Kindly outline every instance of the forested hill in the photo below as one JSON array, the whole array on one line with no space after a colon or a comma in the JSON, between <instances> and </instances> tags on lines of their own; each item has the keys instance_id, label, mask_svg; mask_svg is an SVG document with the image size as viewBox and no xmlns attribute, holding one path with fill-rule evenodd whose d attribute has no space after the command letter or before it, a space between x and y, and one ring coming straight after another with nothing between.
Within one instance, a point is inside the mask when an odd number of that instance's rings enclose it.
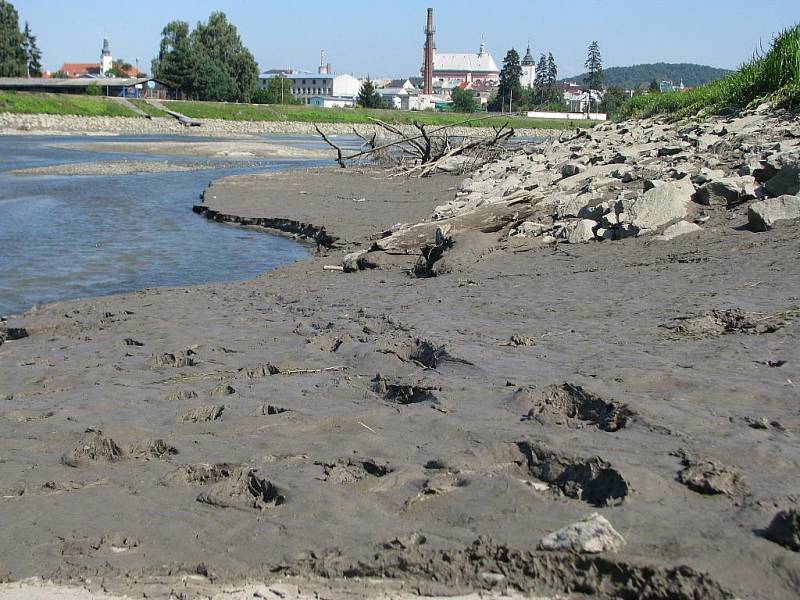
<instances>
[{"instance_id":1,"label":"forested hill","mask_svg":"<svg viewBox=\"0 0 800 600\"><path fill-rule=\"evenodd\" d=\"M654 80L659 81L673 81L676 85L682 80L687 87L696 87L717 79L725 77L730 71L703 65L687 63L655 63L635 65L626 67L611 67L604 70L604 87L619 86L630 89L643 85L647 85ZM561 81L573 81L582 82L586 75L585 73L574 77L566 78Z\"/></svg>"}]
</instances>

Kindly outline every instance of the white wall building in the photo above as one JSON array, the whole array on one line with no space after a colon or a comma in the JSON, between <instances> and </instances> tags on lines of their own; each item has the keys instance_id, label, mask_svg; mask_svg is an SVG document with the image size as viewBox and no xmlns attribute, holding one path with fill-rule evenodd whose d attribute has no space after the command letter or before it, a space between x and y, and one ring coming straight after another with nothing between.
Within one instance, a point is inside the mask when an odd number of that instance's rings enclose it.
<instances>
[{"instance_id":1,"label":"white wall building","mask_svg":"<svg viewBox=\"0 0 800 600\"><path fill-rule=\"evenodd\" d=\"M108 38L106 37L103 42L103 46L101 54L100 73L102 75L106 75L111 69L113 64L113 60L111 52Z\"/></svg>"},{"instance_id":2,"label":"white wall building","mask_svg":"<svg viewBox=\"0 0 800 600\"><path fill-rule=\"evenodd\" d=\"M330 96L316 96L309 98L308 103L313 106L325 108L353 108L356 103L355 99L352 97Z\"/></svg>"},{"instance_id":3,"label":"white wall building","mask_svg":"<svg viewBox=\"0 0 800 600\"><path fill-rule=\"evenodd\" d=\"M308 105L312 97L321 96L347 97L354 98L358 95L361 85L361 81L353 76L346 74L337 75L330 73L293 72L280 74L272 73L264 73L260 79L259 87L266 88L271 78L278 76L286 77L291 82L291 94L304 100Z\"/></svg>"},{"instance_id":4,"label":"white wall building","mask_svg":"<svg viewBox=\"0 0 800 600\"><path fill-rule=\"evenodd\" d=\"M536 63L531 53L530 45L528 45L526 53L520 63L522 70L522 75L520 79L520 82L523 88L529 89L533 88L536 75Z\"/></svg>"}]
</instances>

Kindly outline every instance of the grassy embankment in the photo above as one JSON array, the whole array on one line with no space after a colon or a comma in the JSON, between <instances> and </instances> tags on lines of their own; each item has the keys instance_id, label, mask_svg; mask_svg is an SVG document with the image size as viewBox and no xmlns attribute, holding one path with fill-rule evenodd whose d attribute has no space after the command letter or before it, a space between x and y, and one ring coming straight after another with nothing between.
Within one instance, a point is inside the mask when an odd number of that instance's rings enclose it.
<instances>
[{"instance_id":1,"label":"grassy embankment","mask_svg":"<svg viewBox=\"0 0 800 600\"><path fill-rule=\"evenodd\" d=\"M102 97L6 91L0 91L0 112L31 114L127 117L138 116L131 110L115 100Z\"/></svg>"},{"instance_id":2,"label":"grassy embankment","mask_svg":"<svg viewBox=\"0 0 800 600\"><path fill-rule=\"evenodd\" d=\"M380 119L393 124L410 124L414 121L431 125L449 125L469 119L471 115L461 113L412 112L389 110L321 108L292 105L259 105L227 103L175 101L166 104L188 117L196 119L217 119L237 121L252 121L336 123L362 124L371 122L369 117ZM102 97L6 91L0 91L0 112L61 115L129 117L142 117L117 101ZM514 129L559 129L589 126L593 124L582 121L531 119L525 117L498 115L487 119L482 119L471 124L480 127L500 126L508 122ZM128 99L133 104L153 117L164 117L169 115L142 100ZM471 116L478 119L481 114Z\"/></svg>"},{"instance_id":3,"label":"grassy embankment","mask_svg":"<svg viewBox=\"0 0 800 600\"><path fill-rule=\"evenodd\" d=\"M359 124L370 123L370 117L379 119L392 124L410 124L415 121L428 125L449 125L484 116L481 112L473 115L463 113L422 111L408 111L350 108L322 108L293 105L260 105L204 102L174 101L166 104L172 109L194 119L211 119L261 121L289 121L323 123L342 123ZM507 116L499 115L480 120L470 124L476 127L501 126L507 122L515 129L561 129L593 125L585 121L578 121L535 119L519 116Z\"/></svg>"},{"instance_id":4,"label":"grassy embankment","mask_svg":"<svg viewBox=\"0 0 800 600\"><path fill-rule=\"evenodd\" d=\"M627 118L649 117L658 114L669 114L677 118L691 116L701 112L715 113L727 108L744 108L767 102L779 107L800 107L800 24L780 33L773 41L768 52L758 55L724 79L684 92L652 94L632 98L623 105L620 116Z\"/></svg>"}]
</instances>

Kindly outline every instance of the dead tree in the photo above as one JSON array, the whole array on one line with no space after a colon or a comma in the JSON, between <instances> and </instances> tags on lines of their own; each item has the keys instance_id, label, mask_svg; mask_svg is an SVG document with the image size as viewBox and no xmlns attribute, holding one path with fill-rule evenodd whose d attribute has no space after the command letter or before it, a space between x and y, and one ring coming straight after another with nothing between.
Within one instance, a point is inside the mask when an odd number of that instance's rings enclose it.
<instances>
[{"instance_id":1,"label":"dead tree","mask_svg":"<svg viewBox=\"0 0 800 600\"><path fill-rule=\"evenodd\" d=\"M441 162L458 156L469 156L473 158L473 163L481 162L482 157L494 156L505 148L505 144L514 134L514 130L508 127L508 121L501 128L494 127L494 136L454 136L449 133L452 128L483 120L492 117L486 116L428 129L425 125L414 121L413 126L419 133L411 136L398 127L375 118L369 119L396 138L392 141L381 145L376 143L377 133L370 138L361 135L354 127L354 133L364 142L360 151L346 156L341 147L330 140L315 123L314 127L324 141L337 152L337 161L341 168L346 168L347 162L355 159L373 156L377 153L385 153L391 149L399 151L401 155L396 161L400 169L399 174L426 176L434 172Z\"/></svg>"}]
</instances>

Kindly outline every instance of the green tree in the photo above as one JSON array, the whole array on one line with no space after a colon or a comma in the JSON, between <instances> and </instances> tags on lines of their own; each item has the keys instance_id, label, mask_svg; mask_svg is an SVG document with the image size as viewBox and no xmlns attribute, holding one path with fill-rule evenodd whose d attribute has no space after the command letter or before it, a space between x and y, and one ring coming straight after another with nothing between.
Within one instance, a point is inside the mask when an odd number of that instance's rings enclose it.
<instances>
[{"instance_id":1,"label":"green tree","mask_svg":"<svg viewBox=\"0 0 800 600\"><path fill-rule=\"evenodd\" d=\"M370 78L368 76L367 79L363 82L358 94L357 101L358 106L366 108L380 108L384 105L381 97Z\"/></svg>"},{"instance_id":2,"label":"green tree","mask_svg":"<svg viewBox=\"0 0 800 600\"><path fill-rule=\"evenodd\" d=\"M491 110L501 110L508 105L509 111L513 110L511 104L516 97L518 105L523 98L520 81L522 74L519 55L514 48L511 48L505 56L500 74L500 79L497 93L491 104Z\"/></svg>"},{"instance_id":3,"label":"green tree","mask_svg":"<svg viewBox=\"0 0 800 600\"><path fill-rule=\"evenodd\" d=\"M228 21L225 13L217 11L211 14L207 23L199 22L190 36L191 44L196 56L203 54L229 77L233 84L229 100L244 102L250 102L258 81L258 66L252 54L243 44L235 26Z\"/></svg>"},{"instance_id":4,"label":"green tree","mask_svg":"<svg viewBox=\"0 0 800 600\"><path fill-rule=\"evenodd\" d=\"M629 98L623 88L619 86L610 86L605 92L600 107L601 112L606 112L610 117L618 114L622 105Z\"/></svg>"},{"instance_id":5,"label":"green tree","mask_svg":"<svg viewBox=\"0 0 800 600\"><path fill-rule=\"evenodd\" d=\"M90 84L85 88L85 95L94 96L100 96L104 95L104 89L98 82L94 82Z\"/></svg>"},{"instance_id":6,"label":"green tree","mask_svg":"<svg viewBox=\"0 0 800 600\"><path fill-rule=\"evenodd\" d=\"M253 95L252 102L258 104L301 104L302 100L298 99L292 94L291 87L291 81L286 77L281 74L271 78L266 88L261 88L256 90Z\"/></svg>"},{"instance_id":7,"label":"green tree","mask_svg":"<svg viewBox=\"0 0 800 600\"><path fill-rule=\"evenodd\" d=\"M552 88L556 84L558 76L558 68L552 53L548 53L546 71L545 82L546 86Z\"/></svg>"},{"instance_id":8,"label":"green tree","mask_svg":"<svg viewBox=\"0 0 800 600\"><path fill-rule=\"evenodd\" d=\"M597 41L592 41L588 49L587 59L584 66L588 69L585 82L589 90L589 101L587 105L587 110L591 113L591 108L593 95L592 91L602 91L602 86L603 78L602 59Z\"/></svg>"},{"instance_id":9,"label":"green tree","mask_svg":"<svg viewBox=\"0 0 800 600\"><path fill-rule=\"evenodd\" d=\"M27 75L28 65L24 48L24 39L19 30L19 20L17 11L12 4L4 0L0 0L0 77L23 77Z\"/></svg>"},{"instance_id":10,"label":"green tree","mask_svg":"<svg viewBox=\"0 0 800 600\"><path fill-rule=\"evenodd\" d=\"M474 96L473 92L467 89L455 88L452 92L451 97L455 111L469 113L478 111L479 105Z\"/></svg>"},{"instance_id":11,"label":"green tree","mask_svg":"<svg viewBox=\"0 0 800 600\"><path fill-rule=\"evenodd\" d=\"M107 76L113 77L117 77L126 78L130 77L129 73L133 68L131 64L126 62L122 59L117 59L112 62L112 66L107 72Z\"/></svg>"},{"instance_id":12,"label":"green tree","mask_svg":"<svg viewBox=\"0 0 800 600\"><path fill-rule=\"evenodd\" d=\"M28 22L26 22L23 33L23 48L26 59L26 69L28 77L42 77L42 67L41 62L42 54L37 45L36 37L31 32Z\"/></svg>"},{"instance_id":13,"label":"green tree","mask_svg":"<svg viewBox=\"0 0 800 600\"><path fill-rule=\"evenodd\" d=\"M52 76L53 78L60 79L68 79L69 75L65 72L61 70L57 70Z\"/></svg>"},{"instance_id":14,"label":"green tree","mask_svg":"<svg viewBox=\"0 0 800 600\"><path fill-rule=\"evenodd\" d=\"M236 83L230 75L219 65L207 56L201 55L196 59L195 68L191 80L191 91L193 97L206 101L228 101L236 98Z\"/></svg>"},{"instance_id":15,"label":"green tree","mask_svg":"<svg viewBox=\"0 0 800 600\"><path fill-rule=\"evenodd\" d=\"M195 66L195 62L190 45L189 34L189 23L182 21L172 21L165 26L161 33L161 41L158 56L153 60L151 65L153 77L184 96L190 96L192 89L192 79Z\"/></svg>"},{"instance_id":16,"label":"green tree","mask_svg":"<svg viewBox=\"0 0 800 600\"><path fill-rule=\"evenodd\" d=\"M658 82L654 79L653 79L649 85L648 92L657 94L661 92L660 86Z\"/></svg>"}]
</instances>

